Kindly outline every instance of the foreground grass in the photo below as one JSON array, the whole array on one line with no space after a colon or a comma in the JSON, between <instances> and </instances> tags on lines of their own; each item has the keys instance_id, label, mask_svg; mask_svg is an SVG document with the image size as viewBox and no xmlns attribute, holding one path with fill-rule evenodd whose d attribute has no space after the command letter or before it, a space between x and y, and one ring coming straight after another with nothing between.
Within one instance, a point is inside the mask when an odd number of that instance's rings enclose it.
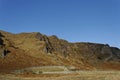
<instances>
[{"instance_id":1,"label":"foreground grass","mask_svg":"<svg viewBox=\"0 0 120 80\"><path fill-rule=\"evenodd\" d=\"M0 80L120 80L120 71L77 71L77 72L70 74L23 74L19 75L9 74L0 74Z\"/></svg>"}]
</instances>

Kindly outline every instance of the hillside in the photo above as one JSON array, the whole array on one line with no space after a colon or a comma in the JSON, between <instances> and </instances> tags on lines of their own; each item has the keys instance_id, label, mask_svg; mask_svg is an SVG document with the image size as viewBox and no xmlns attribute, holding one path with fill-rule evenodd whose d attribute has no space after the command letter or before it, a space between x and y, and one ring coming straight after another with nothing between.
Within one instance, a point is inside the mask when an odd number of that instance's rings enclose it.
<instances>
[{"instance_id":1,"label":"hillside","mask_svg":"<svg viewBox=\"0 0 120 80\"><path fill-rule=\"evenodd\" d=\"M83 42L71 43L65 40L60 39L56 36L55 35L51 36L47 36L42 34L38 32L24 33L15 34L3 31L0 31L0 71L6 71L24 68L28 67L41 66L52 66L50 65L58 66L56 65L63 66L73 66L77 69L84 70L120 70L120 49L115 47L111 47L107 44L88 43Z\"/></svg>"}]
</instances>

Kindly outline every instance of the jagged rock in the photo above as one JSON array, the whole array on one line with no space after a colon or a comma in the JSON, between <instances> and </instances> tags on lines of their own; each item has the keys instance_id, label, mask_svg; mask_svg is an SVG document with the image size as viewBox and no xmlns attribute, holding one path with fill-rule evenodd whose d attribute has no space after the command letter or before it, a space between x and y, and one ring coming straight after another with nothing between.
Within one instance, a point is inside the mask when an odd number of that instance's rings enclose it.
<instances>
[{"instance_id":1,"label":"jagged rock","mask_svg":"<svg viewBox=\"0 0 120 80\"><path fill-rule=\"evenodd\" d=\"M111 47L111 51L112 51L113 58L116 57L118 59L120 59L120 49L115 47Z\"/></svg>"},{"instance_id":2,"label":"jagged rock","mask_svg":"<svg viewBox=\"0 0 120 80\"><path fill-rule=\"evenodd\" d=\"M3 47L5 46L0 46L0 58L4 58L9 52L8 50Z\"/></svg>"},{"instance_id":3,"label":"jagged rock","mask_svg":"<svg viewBox=\"0 0 120 80\"><path fill-rule=\"evenodd\" d=\"M37 32L39 33L36 33L35 37L41 41L45 41L44 37L41 33Z\"/></svg>"},{"instance_id":4,"label":"jagged rock","mask_svg":"<svg viewBox=\"0 0 120 80\"><path fill-rule=\"evenodd\" d=\"M0 46L0 58L4 58L4 50L2 46Z\"/></svg>"},{"instance_id":5,"label":"jagged rock","mask_svg":"<svg viewBox=\"0 0 120 80\"><path fill-rule=\"evenodd\" d=\"M53 49L53 47L52 47L48 37L45 35L40 34L42 33L36 33L35 38L39 39L40 41L44 41L45 42L45 46L43 50L45 53L52 53Z\"/></svg>"},{"instance_id":6,"label":"jagged rock","mask_svg":"<svg viewBox=\"0 0 120 80\"><path fill-rule=\"evenodd\" d=\"M0 45L3 45L3 41L2 38L3 36L0 32Z\"/></svg>"},{"instance_id":7,"label":"jagged rock","mask_svg":"<svg viewBox=\"0 0 120 80\"><path fill-rule=\"evenodd\" d=\"M4 58L4 52L3 45L4 47L3 42L2 38L3 36L0 32L0 58Z\"/></svg>"}]
</instances>

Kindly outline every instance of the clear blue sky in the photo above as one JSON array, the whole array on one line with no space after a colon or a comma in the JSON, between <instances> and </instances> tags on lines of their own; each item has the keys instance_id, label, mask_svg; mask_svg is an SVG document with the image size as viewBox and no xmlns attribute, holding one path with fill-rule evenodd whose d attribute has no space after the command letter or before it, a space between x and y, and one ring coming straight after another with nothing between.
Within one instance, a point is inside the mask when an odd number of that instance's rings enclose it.
<instances>
[{"instance_id":1,"label":"clear blue sky","mask_svg":"<svg viewBox=\"0 0 120 80\"><path fill-rule=\"evenodd\" d=\"M91 42L100 43L109 44L112 46L116 46L120 48L120 0L0 0L0 29L3 30L14 33L25 32L40 32L47 35L56 35L60 38L65 39L71 42Z\"/></svg>"}]
</instances>

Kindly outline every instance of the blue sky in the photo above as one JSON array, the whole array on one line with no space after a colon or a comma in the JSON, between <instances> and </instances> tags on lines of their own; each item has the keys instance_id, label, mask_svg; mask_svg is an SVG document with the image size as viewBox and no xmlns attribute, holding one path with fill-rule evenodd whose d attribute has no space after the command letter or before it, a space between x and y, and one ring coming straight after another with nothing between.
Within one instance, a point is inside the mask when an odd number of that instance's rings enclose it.
<instances>
[{"instance_id":1,"label":"blue sky","mask_svg":"<svg viewBox=\"0 0 120 80\"><path fill-rule=\"evenodd\" d=\"M47 35L56 35L60 38L68 40L70 42L91 42L98 43L109 44L112 46L116 46L120 48L120 0L0 0L0 29L3 30L14 33L25 32L40 32Z\"/></svg>"}]
</instances>

